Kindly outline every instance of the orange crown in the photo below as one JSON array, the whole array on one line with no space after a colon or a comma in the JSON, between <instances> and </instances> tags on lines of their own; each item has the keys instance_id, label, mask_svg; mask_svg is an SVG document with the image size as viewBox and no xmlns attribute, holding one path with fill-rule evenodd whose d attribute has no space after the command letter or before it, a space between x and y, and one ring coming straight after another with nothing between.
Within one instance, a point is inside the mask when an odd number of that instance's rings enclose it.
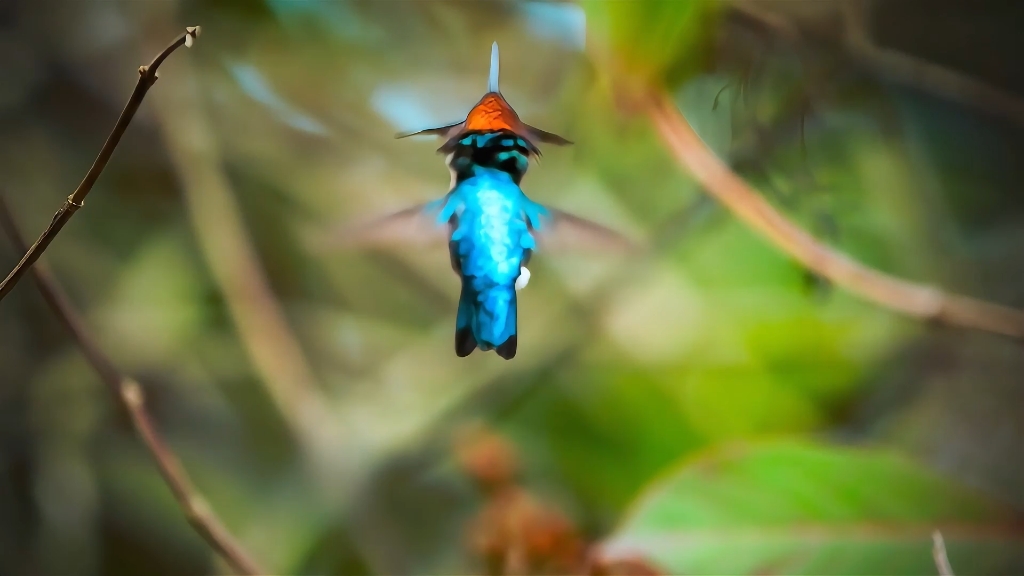
<instances>
[{"instance_id":1,"label":"orange crown","mask_svg":"<svg viewBox=\"0 0 1024 576\"><path fill-rule=\"evenodd\" d=\"M508 130L516 133L521 136L528 136L517 114L499 93L491 92L484 96L472 109L463 123L463 130L468 131L491 131Z\"/></svg>"},{"instance_id":2,"label":"orange crown","mask_svg":"<svg viewBox=\"0 0 1024 576\"><path fill-rule=\"evenodd\" d=\"M532 152L539 155L541 151L533 144L533 140L558 145L565 145L573 143L562 137L530 126L521 121L517 114L500 93L498 86L499 64L498 47L496 41L492 46L491 63L488 92L471 110L464 121L440 127L400 135L396 137L401 138L415 135L434 134L446 137L446 142L438 151L449 152L463 135L472 132L510 131L526 140Z\"/></svg>"}]
</instances>

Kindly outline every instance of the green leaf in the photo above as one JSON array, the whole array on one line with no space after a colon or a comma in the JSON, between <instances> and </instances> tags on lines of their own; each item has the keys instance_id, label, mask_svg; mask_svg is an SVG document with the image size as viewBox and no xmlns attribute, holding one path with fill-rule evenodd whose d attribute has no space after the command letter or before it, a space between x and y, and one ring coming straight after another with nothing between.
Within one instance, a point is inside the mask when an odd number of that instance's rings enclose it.
<instances>
[{"instance_id":1,"label":"green leaf","mask_svg":"<svg viewBox=\"0 0 1024 576\"><path fill-rule=\"evenodd\" d=\"M733 445L690 460L648 488L635 503L618 531L604 544L604 554L610 558L643 556L673 574L935 574L930 545L932 530L941 529L954 570L962 574L1019 573L1024 566L1024 528L1008 510L932 474L900 456L887 451L833 447L793 441L778 441L769 443Z\"/></svg>"}]
</instances>

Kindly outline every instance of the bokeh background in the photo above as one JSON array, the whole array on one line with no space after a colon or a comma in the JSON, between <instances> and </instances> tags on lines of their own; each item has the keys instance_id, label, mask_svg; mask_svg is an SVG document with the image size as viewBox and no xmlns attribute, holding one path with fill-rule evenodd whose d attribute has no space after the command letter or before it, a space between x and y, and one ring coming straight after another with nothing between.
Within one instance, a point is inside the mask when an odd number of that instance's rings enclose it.
<instances>
[{"instance_id":1,"label":"bokeh background","mask_svg":"<svg viewBox=\"0 0 1024 576\"><path fill-rule=\"evenodd\" d=\"M298 1L7 0L0 7L0 184L22 228L35 237L85 173L146 63L187 24L204 27L196 46L173 53L91 196L44 256L109 355L145 389L154 419L220 517L270 572L285 574L458 574L484 571L471 521L495 499L480 483L518 461L514 483L586 544L600 544L605 555L638 555L668 573L934 574L930 531L941 527L957 574L1024 572L1024 348L1009 339L913 322L851 296L808 274L709 199L667 153L648 120L622 101L609 64L664 82L702 138L781 210L823 241L884 272L1010 305L1024 306L1024 124L1019 113L963 102L877 64L851 41L851 22L881 52L909 55L991 84L1024 101L1020 2L749 2L761 19L728 2ZM0 305L0 574L212 574L227 569L190 529L126 418L27 280ZM502 92L526 122L576 141L572 148L549 148L523 181L530 197L645 239L651 253L631 260L589 251L538 255L529 287L520 294L520 350L511 363L481 352L458 360L451 347L458 288L443 248L404 246L358 252L332 244L332 232L353 222L437 197L447 190L448 174L432 140L393 140L394 133L458 121L485 91L490 43L502 49ZM466 426L502 437L473 445ZM3 245L0 263L11 268L20 255Z\"/></svg>"}]
</instances>

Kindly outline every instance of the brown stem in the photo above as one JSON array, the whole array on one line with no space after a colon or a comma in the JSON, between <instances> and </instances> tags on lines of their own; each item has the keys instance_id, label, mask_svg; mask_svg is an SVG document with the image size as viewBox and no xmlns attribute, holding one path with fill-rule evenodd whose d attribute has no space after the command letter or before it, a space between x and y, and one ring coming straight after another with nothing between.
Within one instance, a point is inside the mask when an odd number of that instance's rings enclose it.
<instances>
[{"instance_id":1,"label":"brown stem","mask_svg":"<svg viewBox=\"0 0 1024 576\"><path fill-rule=\"evenodd\" d=\"M896 50L880 46L873 40L869 26L871 4L865 0L847 1L841 5L841 13L843 17L845 50L855 64L891 80L928 92L956 103L999 115L1020 125L1024 125L1024 101L1015 95L970 76Z\"/></svg>"},{"instance_id":2,"label":"brown stem","mask_svg":"<svg viewBox=\"0 0 1024 576\"><path fill-rule=\"evenodd\" d=\"M841 4L844 30L844 35L838 47L848 61L868 73L924 91L956 103L1000 116L1024 127L1024 101L1013 94L970 76L896 50L879 46L873 41L867 26L867 4L848 0ZM822 40L823 34L801 28L785 17L752 1L740 1L729 4L730 13L765 30L792 45L810 44L813 49L829 48Z\"/></svg>"},{"instance_id":3,"label":"brown stem","mask_svg":"<svg viewBox=\"0 0 1024 576\"><path fill-rule=\"evenodd\" d=\"M867 40L860 42L852 41L847 44L847 51L852 59L863 67L889 79L925 91L961 105L968 106L997 115L1024 127L1024 101L1011 93L964 74L892 49L877 46Z\"/></svg>"},{"instance_id":4,"label":"brown stem","mask_svg":"<svg viewBox=\"0 0 1024 576\"><path fill-rule=\"evenodd\" d=\"M80 184L55 214L46 229L30 248L26 250L20 261L0 285L0 301L8 294L33 265L64 226L83 204L85 199L104 169L149 89L157 81L159 65L173 52L182 45L190 46L200 33L200 27L187 27L185 32L154 58L150 64L139 67L139 80L131 96L93 164Z\"/></svg>"},{"instance_id":5,"label":"brown stem","mask_svg":"<svg viewBox=\"0 0 1024 576\"><path fill-rule=\"evenodd\" d=\"M47 304L71 334L87 360L127 412L137 433L154 459L162 477L172 492L187 520L201 537L226 561L237 574L255 575L265 573L224 526L193 485L177 457L157 431L146 409L142 388L133 380L121 374L110 359L100 348L84 322L45 265L39 262L31 270L38 288ZM0 194L0 224L17 250L26 251L26 245L4 200Z\"/></svg>"},{"instance_id":6,"label":"brown stem","mask_svg":"<svg viewBox=\"0 0 1024 576\"><path fill-rule=\"evenodd\" d=\"M918 319L938 321L949 325L976 329L1017 338L1024 338L1024 311L954 294L948 294L934 287L917 284L893 277L868 267L821 243L777 211L755 190L736 174L706 146L666 94L660 92L653 94L647 111L661 137L678 161L688 169L707 192L732 212L738 218L808 269L856 295L892 310Z\"/></svg>"}]
</instances>

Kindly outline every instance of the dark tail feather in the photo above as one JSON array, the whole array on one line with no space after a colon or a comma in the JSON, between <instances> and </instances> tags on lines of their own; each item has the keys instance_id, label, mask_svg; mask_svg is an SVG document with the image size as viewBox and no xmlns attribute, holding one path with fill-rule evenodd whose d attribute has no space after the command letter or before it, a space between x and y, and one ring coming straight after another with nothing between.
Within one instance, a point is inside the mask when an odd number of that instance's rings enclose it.
<instances>
[{"instance_id":1,"label":"dark tail feather","mask_svg":"<svg viewBox=\"0 0 1024 576\"><path fill-rule=\"evenodd\" d=\"M516 293L513 291L506 318L506 324L503 333L509 335L505 341L496 347L495 351L502 359L509 360L514 358L517 352L517 304Z\"/></svg>"},{"instance_id":2,"label":"dark tail feather","mask_svg":"<svg viewBox=\"0 0 1024 576\"><path fill-rule=\"evenodd\" d=\"M473 335L470 327L465 327L456 330L455 337L455 345L456 355L459 357L465 357L467 356L477 349L477 343Z\"/></svg>"},{"instance_id":3,"label":"dark tail feather","mask_svg":"<svg viewBox=\"0 0 1024 576\"><path fill-rule=\"evenodd\" d=\"M456 323L455 340L455 349L457 357L465 357L472 353L478 346L477 342L473 334L473 320L475 315L473 305L473 296L463 287L460 297Z\"/></svg>"},{"instance_id":4,"label":"dark tail feather","mask_svg":"<svg viewBox=\"0 0 1024 576\"><path fill-rule=\"evenodd\" d=\"M496 348L496 352L502 359L509 360L514 358L517 352L517 335L513 334L502 344Z\"/></svg>"}]
</instances>

